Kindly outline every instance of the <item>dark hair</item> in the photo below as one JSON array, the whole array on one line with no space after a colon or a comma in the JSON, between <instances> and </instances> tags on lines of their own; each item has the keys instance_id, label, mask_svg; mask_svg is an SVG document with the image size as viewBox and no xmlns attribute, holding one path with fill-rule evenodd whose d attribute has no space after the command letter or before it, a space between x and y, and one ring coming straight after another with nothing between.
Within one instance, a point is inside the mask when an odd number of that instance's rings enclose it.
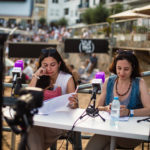
<instances>
[{"instance_id":1,"label":"dark hair","mask_svg":"<svg viewBox=\"0 0 150 150\"><path fill-rule=\"evenodd\" d=\"M59 69L64 72L67 73L71 74L72 76L72 74L68 68L67 67L65 63L60 55L56 49L57 48L50 47L49 48L43 49L41 50L41 54L39 60L39 64L38 68L42 67L41 66L42 61L47 57L53 57L58 63L62 63L60 65L60 68Z\"/></svg>"},{"instance_id":2,"label":"dark hair","mask_svg":"<svg viewBox=\"0 0 150 150\"><path fill-rule=\"evenodd\" d=\"M115 74L116 74L116 65L118 60L127 60L130 64L131 62L132 70L131 78L140 77L141 77L139 63L137 58L133 53L132 51L123 50L119 50L118 52L117 50L117 55L115 56L113 61L109 68L109 71Z\"/></svg>"},{"instance_id":3,"label":"dark hair","mask_svg":"<svg viewBox=\"0 0 150 150\"><path fill-rule=\"evenodd\" d=\"M71 71L69 70L62 58L58 52L56 48L50 47L49 48L43 49L41 50L41 54L39 58L39 61L38 68L40 68L43 60L48 57L52 57L59 63L61 63L60 66L59 70L72 75ZM49 86L50 81L50 77L48 76L43 76L43 77L39 79L36 85L37 86L43 88L43 89L47 87L48 86ZM74 82L75 84L75 79Z\"/></svg>"}]
</instances>

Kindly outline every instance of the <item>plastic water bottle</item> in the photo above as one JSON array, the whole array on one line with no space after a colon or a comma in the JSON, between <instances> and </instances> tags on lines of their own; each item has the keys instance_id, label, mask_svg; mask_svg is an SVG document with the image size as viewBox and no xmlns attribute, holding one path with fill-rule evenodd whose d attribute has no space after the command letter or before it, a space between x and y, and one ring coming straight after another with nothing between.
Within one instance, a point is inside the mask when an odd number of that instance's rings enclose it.
<instances>
[{"instance_id":1,"label":"plastic water bottle","mask_svg":"<svg viewBox=\"0 0 150 150\"><path fill-rule=\"evenodd\" d=\"M120 115L120 102L118 97L114 97L113 101L112 102L111 108L110 123L111 126L118 128L118 126Z\"/></svg>"}]
</instances>

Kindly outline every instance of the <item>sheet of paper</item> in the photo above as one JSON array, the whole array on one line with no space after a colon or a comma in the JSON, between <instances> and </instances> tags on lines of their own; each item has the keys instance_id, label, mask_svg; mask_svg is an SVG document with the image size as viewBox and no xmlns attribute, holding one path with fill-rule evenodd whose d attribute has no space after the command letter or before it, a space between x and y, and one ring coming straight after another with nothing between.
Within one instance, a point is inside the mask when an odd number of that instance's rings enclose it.
<instances>
[{"instance_id":1,"label":"sheet of paper","mask_svg":"<svg viewBox=\"0 0 150 150\"><path fill-rule=\"evenodd\" d=\"M104 118L107 120L111 119L110 118L110 114L108 112L104 111L100 111L99 114ZM121 117L120 116L119 121L128 121L129 119L129 117Z\"/></svg>"},{"instance_id":2,"label":"sheet of paper","mask_svg":"<svg viewBox=\"0 0 150 150\"><path fill-rule=\"evenodd\" d=\"M43 105L40 109L39 107L38 114L41 114L46 115L51 114L49 113L56 111L54 112L59 111L67 111L71 108L67 108L69 107L67 106L69 102L68 99L73 93L68 93L70 94L67 94L60 96L50 99L46 100L43 102Z\"/></svg>"}]
</instances>

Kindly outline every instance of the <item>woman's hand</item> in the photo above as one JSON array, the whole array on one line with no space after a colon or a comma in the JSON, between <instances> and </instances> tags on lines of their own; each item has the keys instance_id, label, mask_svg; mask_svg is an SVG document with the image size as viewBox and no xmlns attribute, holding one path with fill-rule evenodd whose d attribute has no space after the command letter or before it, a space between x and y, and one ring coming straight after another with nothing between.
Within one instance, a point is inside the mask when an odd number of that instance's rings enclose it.
<instances>
[{"instance_id":1,"label":"woman's hand","mask_svg":"<svg viewBox=\"0 0 150 150\"><path fill-rule=\"evenodd\" d=\"M70 98L69 96L69 102L68 106L73 109L78 108L78 95L77 94L73 94Z\"/></svg>"},{"instance_id":2,"label":"woman's hand","mask_svg":"<svg viewBox=\"0 0 150 150\"><path fill-rule=\"evenodd\" d=\"M106 111L110 113L111 109L111 102L109 105L105 106L99 106L98 109L100 111Z\"/></svg>"},{"instance_id":3,"label":"woman's hand","mask_svg":"<svg viewBox=\"0 0 150 150\"><path fill-rule=\"evenodd\" d=\"M39 77L43 75L46 75L46 69L44 67L40 67L34 74Z\"/></svg>"},{"instance_id":4,"label":"woman's hand","mask_svg":"<svg viewBox=\"0 0 150 150\"><path fill-rule=\"evenodd\" d=\"M120 117L129 116L130 110L125 107L127 106L123 105L120 105Z\"/></svg>"},{"instance_id":5,"label":"woman's hand","mask_svg":"<svg viewBox=\"0 0 150 150\"><path fill-rule=\"evenodd\" d=\"M130 110L125 107L127 106L123 105L120 105L120 115L121 117L125 116L129 116L129 114ZM98 107L99 111L106 111L110 113L111 113L111 102L109 105L105 106L100 106Z\"/></svg>"}]
</instances>

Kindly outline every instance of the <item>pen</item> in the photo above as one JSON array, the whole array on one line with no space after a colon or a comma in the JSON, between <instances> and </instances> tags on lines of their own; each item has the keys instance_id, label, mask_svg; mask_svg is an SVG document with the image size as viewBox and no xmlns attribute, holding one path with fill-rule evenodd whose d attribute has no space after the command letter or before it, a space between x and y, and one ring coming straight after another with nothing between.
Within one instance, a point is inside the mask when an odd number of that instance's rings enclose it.
<instances>
[{"instance_id":1,"label":"pen","mask_svg":"<svg viewBox=\"0 0 150 150\"><path fill-rule=\"evenodd\" d=\"M78 86L77 85L75 92L76 94L78 90Z\"/></svg>"}]
</instances>

